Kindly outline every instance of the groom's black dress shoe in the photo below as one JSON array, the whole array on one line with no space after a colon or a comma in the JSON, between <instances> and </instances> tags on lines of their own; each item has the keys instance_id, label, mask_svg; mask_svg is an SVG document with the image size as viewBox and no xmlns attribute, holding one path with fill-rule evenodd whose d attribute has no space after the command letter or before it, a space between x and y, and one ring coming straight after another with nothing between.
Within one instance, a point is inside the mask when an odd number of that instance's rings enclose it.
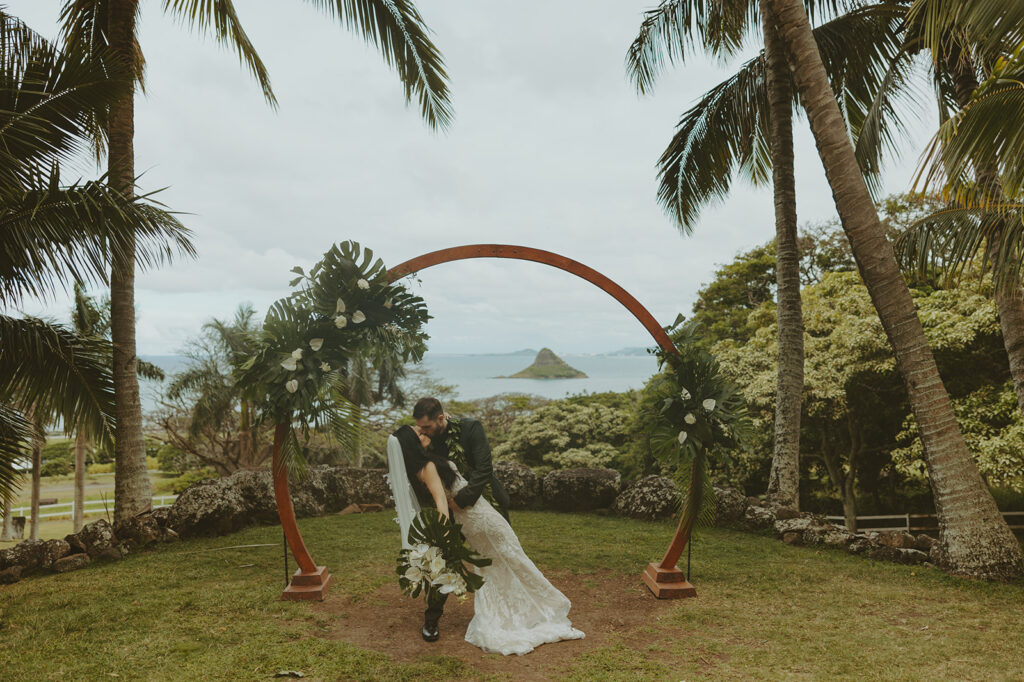
<instances>
[{"instance_id":1,"label":"groom's black dress shoe","mask_svg":"<svg viewBox=\"0 0 1024 682\"><path fill-rule=\"evenodd\" d=\"M424 640L428 642L433 642L439 639L439 635L438 625L435 621L434 623L425 622L421 634Z\"/></svg>"}]
</instances>

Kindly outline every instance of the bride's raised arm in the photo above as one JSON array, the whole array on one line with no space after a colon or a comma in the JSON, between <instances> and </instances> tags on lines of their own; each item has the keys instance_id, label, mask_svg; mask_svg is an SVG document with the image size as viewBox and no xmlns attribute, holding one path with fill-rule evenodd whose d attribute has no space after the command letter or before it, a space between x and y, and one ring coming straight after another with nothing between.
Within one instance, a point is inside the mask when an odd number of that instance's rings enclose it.
<instances>
[{"instance_id":1,"label":"bride's raised arm","mask_svg":"<svg viewBox=\"0 0 1024 682\"><path fill-rule=\"evenodd\" d=\"M433 461L429 461L420 470L416 475L426 486L431 495L438 510L445 518L449 518L449 508L447 500L447 495L435 465Z\"/></svg>"}]
</instances>

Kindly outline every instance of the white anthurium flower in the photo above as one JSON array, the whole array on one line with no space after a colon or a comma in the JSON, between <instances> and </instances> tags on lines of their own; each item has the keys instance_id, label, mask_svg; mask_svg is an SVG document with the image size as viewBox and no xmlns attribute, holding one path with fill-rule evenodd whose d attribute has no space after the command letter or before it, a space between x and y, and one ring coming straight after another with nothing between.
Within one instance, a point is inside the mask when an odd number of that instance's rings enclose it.
<instances>
[{"instance_id":1,"label":"white anthurium flower","mask_svg":"<svg viewBox=\"0 0 1024 682\"><path fill-rule=\"evenodd\" d=\"M303 349L299 348L298 348L292 352L291 355L295 360L301 360L303 355Z\"/></svg>"},{"instance_id":2,"label":"white anthurium flower","mask_svg":"<svg viewBox=\"0 0 1024 682\"><path fill-rule=\"evenodd\" d=\"M389 297L383 304L385 308L390 309L392 308L393 304L393 300Z\"/></svg>"},{"instance_id":3,"label":"white anthurium flower","mask_svg":"<svg viewBox=\"0 0 1024 682\"><path fill-rule=\"evenodd\" d=\"M684 443L688 436L687 432L685 430L681 430L678 435L677 439L680 444Z\"/></svg>"},{"instance_id":4,"label":"white anthurium flower","mask_svg":"<svg viewBox=\"0 0 1024 682\"><path fill-rule=\"evenodd\" d=\"M446 570L446 563L443 557L438 554L429 560L429 570L434 575L439 575Z\"/></svg>"},{"instance_id":5,"label":"white anthurium flower","mask_svg":"<svg viewBox=\"0 0 1024 682\"><path fill-rule=\"evenodd\" d=\"M331 366L326 362L322 362L320 366L321 371L322 371L326 373L331 371Z\"/></svg>"},{"instance_id":6,"label":"white anthurium flower","mask_svg":"<svg viewBox=\"0 0 1024 682\"><path fill-rule=\"evenodd\" d=\"M438 587L438 591L443 594L448 594L457 591L461 577L451 572L445 572L430 582L432 585Z\"/></svg>"},{"instance_id":7,"label":"white anthurium flower","mask_svg":"<svg viewBox=\"0 0 1024 682\"><path fill-rule=\"evenodd\" d=\"M363 323L366 319L366 315L361 311L357 310L352 314L352 319L353 323L358 324Z\"/></svg>"},{"instance_id":8,"label":"white anthurium flower","mask_svg":"<svg viewBox=\"0 0 1024 682\"><path fill-rule=\"evenodd\" d=\"M339 329L346 327L348 322L347 318L343 315L339 315L335 320L335 326Z\"/></svg>"},{"instance_id":9,"label":"white anthurium flower","mask_svg":"<svg viewBox=\"0 0 1024 682\"><path fill-rule=\"evenodd\" d=\"M346 312L346 307L344 302L342 298L337 298L336 313L340 314Z\"/></svg>"},{"instance_id":10,"label":"white anthurium flower","mask_svg":"<svg viewBox=\"0 0 1024 682\"><path fill-rule=\"evenodd\" d=\"M688 400L692 397L691 396L690 392L684 387L681 391L680 393L680 397L684 400Z\"/></svg>"},{"instance_id":11,"label":"white anthurium flower","mask_svg":"<svg viewBox=\"0 0 1024 682\"><path fill-rule=\"evenodd\" d=\"M418 583L423 580L425 576L419 568L415 566L410 566L405 572L404 576L408 580L413 583Z\"/></svg>"},{"instance_id":12,"label":"white anthurium flower","mask_svg":"<svg viewBox=\"0 0 1024 682\"><path fill-rule=\"evenodd\" d=\"M684 421L688 424L692 425L696 423L696 418L692 413L688 413L684 418Z\"/></svg>"},{"instance_id":13,"label":"white anthurium flower","mask_svg":"<svg viewBox=\"0 0 1024 682\"><path fill-rule=\"evenodd\" d=\"M315 352L319 351L322 348L324 340L323 338L315 338L310 340L309 345L311 349Z\"/></svg>"},{"instance_id":14,"label":"white anthurium flower","mask_svg":"<svg viewBox=\"0 0 1024 682\"><path fill-rule=\"evenodd\" d=\"M370 287L369 282L365 279L360 278L357 282L357 287L363 290L368 290Z\"/></svg>"},{"instance_id":15,"label":"white anthurium flower","mask_svg":"<svg viewBox=\"0 0 1024 682\"><path fill-rule=\"evenodd\" d=\"M713 411L717 404L714 399L709 398L704 400L702 404L703 408L708 411Z\"/></svg>"},{"instance_id":16,"label":"white anthurium flower","mask_svg":"<svg viewBox=\"0 0 1024 682\"><path fill-rule=\"evenodd\" d=\"M283 368L289 371L295 371L297 368L297 364L295 358L290 357L280 364Z\"/></svg>"},{"instance_id":17,"label":"white anthurium flower","mask_svg":"<svg viewBox=\"0 0 1024 682\"><path fill-rule=\"evenodd\" d=\"M288 381L285 385L286 389L291 393L295 393L298 389L299 384L297 380L293 379Z\"/></svg>"}]
</instances>

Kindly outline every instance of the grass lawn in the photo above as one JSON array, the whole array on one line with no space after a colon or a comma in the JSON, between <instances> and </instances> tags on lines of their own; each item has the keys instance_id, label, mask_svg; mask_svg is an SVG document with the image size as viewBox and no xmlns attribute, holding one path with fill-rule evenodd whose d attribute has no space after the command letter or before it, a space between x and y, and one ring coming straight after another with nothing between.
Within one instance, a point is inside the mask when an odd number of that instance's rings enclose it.
<instances>
[{"instance_id":1,"label":"grass lawn","mask_svg":"<svg viewBox=\"0 0 1024 682\"><path fill-rule=\"evenodd\" d=\"M723 679L1023 679L1024 667L1024 584L1000 585L959 580L932 569L874 562L834 551L792 547L770 539L726 530L703 531L695 545L692 578L698 598L658 602L642 586L638 575L647 562L660 557L674 527L607 517L536 512L514 512L512 521L532 559L573 602L572 620L588 634L585 640L546 645L521 658L485 654L461 641L472 605L448 602L439 643L426 644L418 638L422 604L398 594L393 568L398 545L397 527L390 512L302 520L300 526L316 561L327 564L336 580L324 603L279 602L284 580L279 527L252 528L231 536L165 545L112 564L95 565L73 573L33 577L0 589L0 665L4 679L269 679L279 670L300 670L309 679ZM270 547L216 549L265 543Z\"/></svg>"}]
</instances>

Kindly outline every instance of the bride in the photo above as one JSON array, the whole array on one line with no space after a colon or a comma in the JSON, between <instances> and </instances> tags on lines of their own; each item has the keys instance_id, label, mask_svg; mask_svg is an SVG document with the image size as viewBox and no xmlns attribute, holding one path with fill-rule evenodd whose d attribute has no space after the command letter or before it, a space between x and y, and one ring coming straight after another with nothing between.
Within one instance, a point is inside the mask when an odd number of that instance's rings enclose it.
<instances>
[{"instance_id":1,"label":"bride","mask_svg":"<svg viewBox=\"0 0 1024 682\"><path fill-rule=\"evenodd\" d=\"M419 499L432 502L444 517L454 514L470 547L493 562L490 566L475 569L486 581L474 596L474 615L467 629L465 640L489 653L525 655L541 644L563 640L584 638L584 633L572 627L568 614L572 603L546 579L524 552L516 535L504 517L482 496L470 507L463 509L454 504L452 496L468 484L453 463L443 457L427 454L430 438L409 426L403 426L390 435L387 446L390 482L396 503L403 547L408 547L408 531L413 518L420 508Z\"/></svg>"}]
</instances>

